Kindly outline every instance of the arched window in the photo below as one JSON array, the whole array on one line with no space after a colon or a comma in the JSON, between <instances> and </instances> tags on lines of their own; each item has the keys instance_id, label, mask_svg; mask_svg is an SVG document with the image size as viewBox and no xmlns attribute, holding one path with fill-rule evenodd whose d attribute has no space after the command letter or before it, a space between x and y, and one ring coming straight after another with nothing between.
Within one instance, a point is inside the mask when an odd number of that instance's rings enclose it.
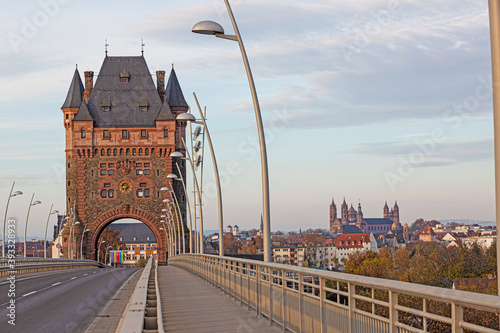
<instances>
[{"instance_id":1,"label":"arched window","mask_svg":"<svg viewBox=\"0 0 500 333\"><path fill-rule=\"evenodd\" d=\"M139 155L142 156L143 152L142 148L139 148Z\"/></svg>"},{"instance_id":2,"label":"arched window","mask_svg":"<svg viewBox=\"0 0 500 333\"><path fill-rule=\"evenodd\" d=\"M136 151L135 147L132 151L132 155L135 156L136 155Z\"/></svg>"},{"instance_id":3,"label":"arched window","mask_svg":"<svg viewBox=\"0 0 500 333\"><path fill-rule=\"evenodd\" d=\"M94 152L94 156L97 156L98 154L98 149L95 149Z\"/></svg>"},{"instance_id":4,"label":"arched window","mask_svg":"<svg viewBox=\"0 0 500 333\"><path fill-rule=\"evenodd\" d=\"M117 151L116 147L113 151L113 155L116 156L117 156Z\"/></svg>"},{"instance_id":5,"label":"arched window","mask_svg":"<svg viewBox=\"0 0 500 333\"><path fill-rule=\"evenodd\" d=\"M145 154L146 156L149 155L149 150L147 147L145 150Z\"/></svg>"},{"instance_id":6,"label":"arched window","mask_svg":"<svg viewBox=\"0 0 500 333\"><path fill-rule=\"evenodd\" d=\"M107 150L107 155L110 156L111 156L111 150L109 147Z\"/></svg>"},{"instance_id":7,"label":"arched window","mask_svg":"<svg viewBox=\"0 0 500 333\"><path fill-rule=\"evenodd\" d=\"M126 155L129 155L130 154L130 150L128 147L126 150Z\"/></svg>"},{"instance_id":8,"label":"arched window","mask_svg":"<svg viewBox=\"0 0 500 333\"><path fill-rule=\"evenodd\" d=\"M104 156L105 154L105 150L103 149L101 149L101 156Z\"/></svg>"},{"instance_id":9,"label":"arched window","mask_svg":"<svg viewBox=\"0 0 500 333\"><path fill-rule=\"evenodd\" d=\"M153 147L151 150L151 151L152 156L155 152L155 150Z\"/></svg>"},{"instance_id":10,"label":"arched window","mask_svg":"<svg viewBox=\"0 0 500 333\"><path fill-rule=\"evenodd\" d=\"M160 147L159 154L160 158L162 155L162 150Z\"/></svg>"},{"instance_id":11,"label":"arched window","mask_svg":"<svg viewBox=\"0 0 500 333\"><path fill-rule=\"evenodd\" d=\"M122 147L120 150L120 155L123 155L124 151L124 150Z\"/></svg>"}]
</instances>

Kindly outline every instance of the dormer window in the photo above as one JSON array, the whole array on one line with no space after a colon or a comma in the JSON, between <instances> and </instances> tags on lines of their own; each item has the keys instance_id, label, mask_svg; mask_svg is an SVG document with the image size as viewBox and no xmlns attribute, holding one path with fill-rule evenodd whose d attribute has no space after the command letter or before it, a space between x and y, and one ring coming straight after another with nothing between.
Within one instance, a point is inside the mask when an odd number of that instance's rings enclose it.
<instances>
[{"instance_id":1,"label":"dormer window","mask_svg":"<svg viewBox=\"0 0 500 333\"><path fill-rule=\"evenodd\" d=\"M124 70L120 74L120 81L123 83L127 83L129 82L129 78L130 78L129 72Z\"/></svg>"},{"instance_id":2,"label":"dormer window","mask_svg":"<svg viewBox=\"0 0 500 333\"><path fill-rule=\"evenodd\" d=\"M147 101L143 100L144 101L140 101L139 108L140 111L142 112L146 112L148 108L148 104Z\"/></svg>"},{"instance_id":3,"label":"dormer window","mask_svg":"<svg viewBox=\"0 0 500 333\"><path fill-rule=\"evenodd\" d=\"M102 109L104 112L108 112L110 111L110 107L111 105L110 100L104 100L102 103Z\"/></svg>"}]
</instances>

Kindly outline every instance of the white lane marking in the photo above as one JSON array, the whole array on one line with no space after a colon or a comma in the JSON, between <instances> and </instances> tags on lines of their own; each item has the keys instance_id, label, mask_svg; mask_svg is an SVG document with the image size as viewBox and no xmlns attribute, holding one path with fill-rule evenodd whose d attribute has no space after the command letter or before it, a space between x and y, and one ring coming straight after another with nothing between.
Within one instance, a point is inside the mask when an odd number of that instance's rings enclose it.
<instances>
[{"instance_id":1,"label":"white lane marking","mask_svg":"<svg viewBox=\"0 0 500 333\"><path fill-rule=\"evenodd\" d=\"M77 278L78 277L73 277L69 280L73 280Z\"/></svg>"},{"instance_id":2,"label":"white lane marking","mask_svg":"<svg viewBox=\"0 0 500 333\"><path fill-rule=\"evenodd\" d=\"M88 274L87 273L82 276L87 276Z\"/></svg>"},{"instance_id":3,"label":"white lane marking","mask_svg":"<svg viewBox=\"0 0 500 333\"><path fill-rule=\"evenodd\" d=\"M95 272L94 270L93 274L97 273Z\"/></svg>"},{"instance_id":4,"label":"white lane marking","mask_svg":"<svg viewBox=\"0 0 500 333\"><path fill-rule=\"evenodd\" d=\"M25 297L33 294L37 292L38 291L35 291L22 295L22 297Z\"/></svg>"},{"instance_id":5,"label":"white lane marking","mask_svg":"<svg viewBox=\"0 0 500 333\"><path fill-rule=\"evenodd\" d=\"M58 282L53 284L51 285L54 286L61 284L61 282Z\"/></svg>"}]
</instances>

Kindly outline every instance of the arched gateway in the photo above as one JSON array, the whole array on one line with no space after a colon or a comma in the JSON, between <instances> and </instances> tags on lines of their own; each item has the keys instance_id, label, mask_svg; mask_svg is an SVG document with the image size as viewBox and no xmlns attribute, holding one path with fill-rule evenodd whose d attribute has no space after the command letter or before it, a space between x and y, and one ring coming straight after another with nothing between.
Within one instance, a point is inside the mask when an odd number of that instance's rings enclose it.
<instances>
[{"instance_id":1,"label":"arched gateway","mask_svg":"<svg viewBox=\"0 0 500 333\"><path fill-rule=\"evenodd\" d=\"M174 161L169 154L174 151L184 152L181 139L185 134L186 122L174 120L178 114L189 111L173 68L165 90L165 71L156 71L157 85L156 88L143 56L127 57L110 57L106 55L94 87L94 73L90 71L85 72L85 87L76 68L65 102L62 107L66 135L66 175L67 209L84 227L89 229L84 238L84 252L87 259L96 259L97 242L102 231L111 223L120 218L133 218L145 223L156 236L159 263L166 264L166 238L160 222L161 209L165 207L163 200L169 195L161 191L162 187L171 187L165 175L178 173L174 163L179 163L181 170L185 174L185 163L181 160ZM182 220L185 221L185 197L181 187L175 185L174 190L181 206Z\"/></svg>"}]
</instances>

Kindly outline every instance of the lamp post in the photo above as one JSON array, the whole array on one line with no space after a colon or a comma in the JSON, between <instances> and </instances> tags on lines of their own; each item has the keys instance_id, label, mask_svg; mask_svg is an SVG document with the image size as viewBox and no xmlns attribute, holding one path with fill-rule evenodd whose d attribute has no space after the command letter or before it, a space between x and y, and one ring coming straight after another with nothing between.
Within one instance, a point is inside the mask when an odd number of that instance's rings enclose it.
<instances>
[{"instance_id":1,"label":"lamp post","mask_svg":"<svg viewBox=\"0 0 500 333\"><path fill-rule=\"evenodd\" d=\"M74 238L74 226L80 224L80 222L78 221L73 221L70 225L69 242L68 247L69 249L68 254L71 253L71 259L73 259L74 253L75 251L76 253L76 241ZM71 239L73 239L73 242L71 242ZM75 248L74 252L73 249L74 248ZM71 248L72 245L73 248ZM70 245L71 243L71 246Z\"/></svg>"},{"instance_id":2,"label":"lamp post","mask_svg":"<svg viewBox=\"0 0 500 333\"><path fill-rule=\"evenodd\" d=\"M217 37L237 41L239 45L246 71L252 96L254 107L259 138L261 156L263 209L263 233L264 261L270 262L271 260L270 222L269 183L267 155L264 131L259 103L251 70L248 59L242 39L228 0L224 0L236 35L225 35L222 26L215 22L211 21L203 21L198 23L193 27L192 32L202 34L214 35Z\"/></svg>"},{"instance_id":3,"label":"lamp post","mask_svg":"<svg viewBox=\"0 0 500 333\"><path fill-rule=\"evenodd\" d=\"M165 231L166 239L167 239L167 243L169 242L169 238L167 233L165 229L166 228L160 227L159 230L161 230ZM167 245L167 250L168 248L168 243ZM169 258L167 254L167 259ZM169 251L168 254L170 254Z\"/></svg>"},{"instance_id":4,"label":"lamp post","mask_svg":"<svg viewBox=\"0 0 500 333\"><path fill-rule=\"evenodd\" d=\"M27 253L27 232L28 220L31 207L42 203L41 202L37 200L33 202L34 194L34 192L31 198L27 213L24 232L24 258L26 258Z\"/></svg>"},{"instance_id":5,"label":"lamp post","mask_svg":"<svg viewBox=\"0 0 500 333\"><path fill-rule=\"evenodd\" d=\"M44 258L46 258L46 254L47 250L46 251L47 236L47 232L50 216L54 214L58 214L60 212L57 210L52 210L53 206L53 204L51 204L51 205L48 216L46 224L44 240Z\"/></svg>"},{"instance_id":6,"label":"lamp post","mask_svg":"<svg viewBox=\"0 0 500 333\"><path fill-rule=\"evenodd\" d=\"M199 188L197 177L194 168L193 162L189 154L189 152L186 146L184 138L181 138L182 140L183 145L186 151L186 158L190 163L191 168L198 198L198 202L202 203L201 202L201 192ZM203 254L204 252L203 239L203 221L202 208L200 203L199 207L200 222L199 251L199 253ZM184 156L182 153L178 152L174 152L169 155L172 157L179 157L183 158Z\"/></svg>"},{"instance_id":7,"label":"lamp post","mask_svg":"<svg viewBox=\"0 0 500 333\"><path fill-rule=\"evenodd\" d=\"M496 218L497 236L500 228L500 3L496 0L488 0L489 12L490 29L491 51L492 73L493 98L494 132L495 169L495 176ZM500 263L500 242L497 237L497 263ZM500 276L500 264L497 264L497 277ZM498 293L500 296L500 278L498 278Z\"/></svg>"},{"instance_id":8,"label":"lamp post","mask_svg":"<svg viewBox=\"0 0 500 333\"><path fill-rule=\"evenodd\" d=\"M193 249L192 232L192 220L190 208L189 197L186 188L184 180L182 176L182 173L180 168L177 162L176 161L176 166L179 172L180 178L176 178L175 180L181 181L185 195L189 220L190 225L189 230L190 230L189 235L189 239L190 253L193 253Z\"/></svg>"},{"instance_id":9,"label":"lamp post","mask_svg":"<svg viewBox=\"0 0 500 333\"><path fill-rule=\"evenodd\" d=\"M209 132L205 117L202 112L197 97L195 93L193 93L200 115L204 128L204 132L206 133L208 141L213 163L214 170L216 181L218 200L218 206L219 228L219 255L224 257L224 248L223 225L223 214L222 195L220 182L219 173L212 141Z\"/></svg>"},{"instance_id":10,"label":"lamp post","mask_svg":"<svg viewBox=\"0 0 500 333\"><path fill-rule=\"evenodd\" d=\"M89 231L91 230L87 228L82 232L81 239L80 254L80 259L82 259L83 255L83 242L84 236L87 231Z\"/></svg>"},{"instance_id":11,"label":"lamp post","mask_svg":"<svg viewBox=\"0 0 500 333\"><path fill-rule=\"evenodd\" d=\"M182 253L185 253L185 235L184 224L180 208L179 201L178 201L174 190L173 185L172 179L177 179L177 175L173 174L168 174L167 177L170 181L170 185L172 190L170 194L174 201L174 211L176 207L177 209L178 222L181 222L181 225L179 225L179 228L183 227L182 228Z\"/></svg>"},{"instance_id":12,"label":"lamp post","mask_svg":"<svg viewBox=\"0 0 500 333\"><path fill-rule=\"evenodd\" d=\"M178 231L177 233L177 228L175 228L174 224L173 226L174 220L172 213L171 213L169 208L165 208L161 210L166 214L168 214L169 221L173 222L172 223L173 233L172 232L173 238L173 240L178 244L174 244L178 247L176 248L174 245L173 250L175 254L179 253L180 255L180 250L179 243L180 245L179 236L180 238Z\"/></svg>"},{"instance_id":13,"label":"lamp post","mask_svg":"<svg viewBox=\"0 0 500 333\"><path fill-rule=\"evenodd\" d=\"M106 265L108 254L109 249L113 247L110 245L106 248L106 250L104 260L104 264Z\"/></svg>"},{"instance_id":14,"label":"lamp post","mask_svg":"<svg viewBox=\"0 0 500 333\"><path fill-rule=\"evenodd\" d=\"M8 207L10 202L10 198L16 196L24 194L20 191L17 191L13 193L12 193L15 183L16 182L13 182L8 199L6 206L4 220L3 224L2 241L2 257L5 257L5 232L6 222Z\"/></svg>"},{"instance_id":15,"label":"lamp post","mask_svg":"<svg viewBox=\"0 0 500 333\"><path fill-rule=\"evenodd\" d=\"M107 241L103 240L99 242L98 243L98 250L97 261L100 262L100 252L101 244L106 242Z\"/></svg>"}]
</instances>

